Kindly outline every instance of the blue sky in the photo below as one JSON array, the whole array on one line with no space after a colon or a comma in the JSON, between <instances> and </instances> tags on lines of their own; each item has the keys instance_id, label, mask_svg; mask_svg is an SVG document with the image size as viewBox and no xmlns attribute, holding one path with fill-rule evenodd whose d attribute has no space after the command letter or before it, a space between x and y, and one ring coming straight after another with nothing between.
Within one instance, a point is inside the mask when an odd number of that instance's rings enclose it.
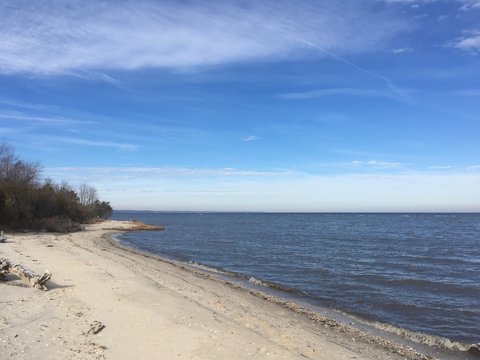
<instances>
[{"instance_id":1,"label":"blue sky","mask_svg":"<svg viewBox=\"0 0 480 360\"><path fill-rule=\"evenodd\" d=\"M102 197L118 209L265 211L480 211L480 0L469 0L221 1L39 1L5 0L0 5L0 138L12 143L22 158L42 161L44 176L76 184L87 182L97 187Z\"/></svg>"}]
</instances>

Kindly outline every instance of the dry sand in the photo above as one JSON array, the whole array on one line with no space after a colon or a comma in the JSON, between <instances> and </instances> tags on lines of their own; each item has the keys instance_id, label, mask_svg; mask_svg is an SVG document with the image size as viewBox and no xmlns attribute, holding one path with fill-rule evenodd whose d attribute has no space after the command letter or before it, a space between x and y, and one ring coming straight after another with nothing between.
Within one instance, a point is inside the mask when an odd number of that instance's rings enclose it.
<instances>
[{"instance_id":1,"label":"dry sand","mask_svg":"<svg viewBox=\"0 0 480 360\"><path fill-rule=\"evenodd\" d=\"M112 245L107 234L113 228L133 226L127 222L110 221L86 227L86 231L64 235L43 233L9 235L7 243L0 244L0 257L22 264L39 273L48 268L54 274L47 292L31 288L10 276L7 282L0 282L0 359L330 359L420 359L425 357L413 352L358 332L299 309L293 310L286 303L257 294L181 265L129 251ZM106 327L96 334L88 331L96 320Z\"/></svg>"}]
</instances>

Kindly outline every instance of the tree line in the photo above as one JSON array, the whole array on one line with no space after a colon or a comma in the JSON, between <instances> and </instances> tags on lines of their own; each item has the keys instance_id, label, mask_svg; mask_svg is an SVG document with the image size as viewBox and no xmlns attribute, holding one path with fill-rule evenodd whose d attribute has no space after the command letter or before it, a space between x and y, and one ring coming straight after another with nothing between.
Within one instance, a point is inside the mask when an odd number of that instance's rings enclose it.
<instances>
[{"instance_id":1,"label":"tree line","mask_svg":"<svg viewBox=\"0 0 480 360\"><path fill-rule=\"evenodd\" d=\"M6 142L0 141L0 230L43 230L57 232L67 232L80 230L80 224L106 219L111 216L112 208L109 203L98 199L97 189L86 184L82 184L76 189L66 182L56 183L49 179L41 180L41 167L39 163L21 160L16 154L12 146Z\"/></svg>"}]
</instances>

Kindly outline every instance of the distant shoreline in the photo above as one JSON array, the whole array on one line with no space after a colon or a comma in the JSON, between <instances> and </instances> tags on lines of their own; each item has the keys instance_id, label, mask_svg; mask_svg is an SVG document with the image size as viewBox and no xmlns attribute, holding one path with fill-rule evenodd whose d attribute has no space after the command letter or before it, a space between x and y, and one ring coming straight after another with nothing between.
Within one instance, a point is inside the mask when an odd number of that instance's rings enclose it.
<instances>
[{"instance_id":1,"label":"distant shoreline","mask_svg":"<svg viewBox=\"0 0 480 360\"><path fill-rule=\"evenodd\" d=\"M480 215L480 211L248 211L250 210L242 211L203 210L114 210L114 212L123 213L195 213L209 213L216 214L220 213L233 214L249 214L247 213L256 214L331 214L336 215L347 214L367 214L378 215L385 214L387 215L392 214L404 215L420 214L418 215L424 214L433 215L437 214L441 215L456 214L465 214Z\"/></svg>"}]
</instances>

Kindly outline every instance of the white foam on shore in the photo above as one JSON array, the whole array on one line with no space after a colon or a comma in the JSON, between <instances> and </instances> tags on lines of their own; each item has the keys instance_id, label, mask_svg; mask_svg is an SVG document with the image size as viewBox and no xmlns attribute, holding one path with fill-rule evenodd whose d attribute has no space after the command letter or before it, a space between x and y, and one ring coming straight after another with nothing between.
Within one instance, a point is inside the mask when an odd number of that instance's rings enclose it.
<instances>
[{"instance_id":1,"label":"white foam on shore","mask_svg":"<svg viewBox=\"0 0 480 360\"><path fill-rule=\"evenodd\" d=\"M250 283L256 285L267 287L269 287L268 285L257 279L253 277L250 277L248 281Z\"/></svg>"},{"instance_id":2,"label":"white foam on shore","mask_svg":"<svg viewBox=\"0 0 480 360\"><path fill-rule=\"evenodd\" d=\"M194 261L188 261L188 263L186 263L192 267L206 271L213 273L216 273L223 274L223 272L215 268L200 264Z\"/></svg>"},{"instance_id":3,"label":"white foam on shore","mask_svg":"<svg viewBox=\"0 0 480 360\"><path fill-rule=\"evenodd\" d=\"M111 234L111 239L117 243L120 243L121 241L118 236L119 235L114 235L116 234L112 235Z\"/></svg>"},{"instance_id":4,"label":"white foam on shore","mask_svg":"<svg viewBox=\"0 0 480 360\"><path fill-rule=\"evenodd\" d=\"M413 342L433 347L436 347L448 350L457 351L462 351L460 352L468 351L470 344L468 344L450 340L450 339L438 336L430 335L418 332L411 331L406 329L397 327L389 324L377 322L368 322L370 326L383 331L396 335L403 337Z\"/></svg>"}]
</instances>

